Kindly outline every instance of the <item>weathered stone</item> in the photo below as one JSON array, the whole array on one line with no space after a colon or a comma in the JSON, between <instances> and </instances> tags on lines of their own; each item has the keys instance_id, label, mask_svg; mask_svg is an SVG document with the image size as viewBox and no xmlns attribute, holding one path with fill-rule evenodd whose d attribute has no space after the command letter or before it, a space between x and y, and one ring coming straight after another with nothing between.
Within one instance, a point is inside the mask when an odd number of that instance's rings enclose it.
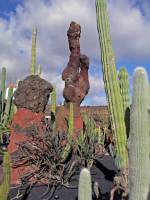
<instances>
[{"instance_id":1,"label":"weathered stone","mask_svg":"<svg viewBox=\"0 0 150 200\"><path fill-rule=\"evenodd\" d=\"M44 111L48 101L50 93L51 92L53 88L51 84L45 80L40 78L38 75L32 75L30 76L29 76L22 81L19 82L18 89L15 91L14 96L14 102L18 109L19 108L26 108L33 111L34 112L42 112Z\"/></svg>"},{"instance_id":2,"label":"weathered stone","mask_svg":"<svg viewBox=\"0 0 150 200\"><path fill-rule=\"evenodd\" d=\"M66 67L63 71L62 74L62 78L65 82L65 87L63 91L63 95L65 99L64 107L63 109L61 108L57 113L56 118L56 122L57 128L60 132L63 127L63 131L67 131L67 124L69 113L69 106L70 102L73 103L74 108L74 112L75 120L76 118L74 125L76 126L75 128L75 133L77 129L80 133L80 131L83 127L83 122L82 118L80 114L80 105L82 101L83 101L89 90L88 70L89 68L89 59L87 56L80 53L80 45L79 38L80 40L81 29L80 25L75 22L71 22L69 29L67 33L69 45L70 52L71 52L70 56L69 61Z\"/></svg>"}]
</instances>

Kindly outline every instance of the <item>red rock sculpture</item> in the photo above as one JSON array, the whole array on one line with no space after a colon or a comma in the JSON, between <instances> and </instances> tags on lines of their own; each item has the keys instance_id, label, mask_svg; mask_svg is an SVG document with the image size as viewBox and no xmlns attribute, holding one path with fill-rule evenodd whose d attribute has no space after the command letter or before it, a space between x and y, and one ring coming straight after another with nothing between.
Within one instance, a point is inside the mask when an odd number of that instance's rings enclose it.
<instances>
[{"instance_id":1,"label":"red rock sculpture","mask_svg":"<svg viewBox=\"0 0 150 200\"><path fill-rule=\"evenodd\" d=\"M56 122L58 130L62 131L67 131L67 126L66 121L68 120L69 110L69 103L72 102L74 106L74 113L75 117L80 123L80 125L75 122L75 123L79 130L83 128L83 123L81 123L80 109L80 105L82 101L83 101L89 90L88 70L89 68L89 59L87 56L80 53L80 45L79 38L80 40L81 29L80 25L75 22L71 22L69 29L67 33L69 45L70 52L71 52L68 64L64 70L62 74L62 78L65 82L65 87L63 91L63 95L65 99L64 107L63 107L58 111L56 119ZM62 129L63 126L63 130Z\"/></svg>"}]
</instances>

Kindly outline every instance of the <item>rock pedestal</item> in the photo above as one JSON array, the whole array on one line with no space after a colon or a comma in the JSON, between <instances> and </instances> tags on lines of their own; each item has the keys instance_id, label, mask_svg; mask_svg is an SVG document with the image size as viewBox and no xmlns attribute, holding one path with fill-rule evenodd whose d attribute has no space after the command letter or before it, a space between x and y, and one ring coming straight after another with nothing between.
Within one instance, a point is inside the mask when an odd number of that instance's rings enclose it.
<instances>
[{"instance_id":1,"label":"rock pedestal","mask_svg":"<svg viewBox=\"0 0 150 200\"><path fill-rule=\"evenodd\" d=\"M47 104L50 93L53 89L51 84L37 76L28 76L27 78L22 81L19 82L18 89L15 91L14 96L15 97L14 102L17 107L17 111L13 117L12 122L10 129L10 142L8 148L8 150L11 156L11 185L16 185L21 184L21 178L25 173L30 172L32 171L31 167L27 166L24 161L18 161L16 167L14 162L20 154L20 150L19 145L24 143L27 141L31 141L33 137L33 135L41 135L44 133L45 123L45 118L44 111Z\"/></svg>"}]
</instances>

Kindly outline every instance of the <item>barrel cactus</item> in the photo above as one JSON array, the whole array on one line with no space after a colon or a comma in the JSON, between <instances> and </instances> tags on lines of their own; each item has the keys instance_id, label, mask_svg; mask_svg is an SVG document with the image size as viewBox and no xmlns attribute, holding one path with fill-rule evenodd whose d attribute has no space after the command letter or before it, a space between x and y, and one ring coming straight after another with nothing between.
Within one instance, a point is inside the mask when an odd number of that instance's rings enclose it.
<instances>
[{"instance_id":1,"label":"barrel cactus","mask_svg":"<svg viewBox=\"0 0 150 200\"><path fill-rule=\"evenodd\" d=\"M144 68L138 68L134 71L133 80L133 93L131 110L130 121L130 133L128 145L129 151L129 200L147 200L148 196L149 187L150 179L150 173L149 166L150 162L149 153L149 120L148 115L149 101L149 90L148 77L146 72Z\"/></svg>"}]
</instances>

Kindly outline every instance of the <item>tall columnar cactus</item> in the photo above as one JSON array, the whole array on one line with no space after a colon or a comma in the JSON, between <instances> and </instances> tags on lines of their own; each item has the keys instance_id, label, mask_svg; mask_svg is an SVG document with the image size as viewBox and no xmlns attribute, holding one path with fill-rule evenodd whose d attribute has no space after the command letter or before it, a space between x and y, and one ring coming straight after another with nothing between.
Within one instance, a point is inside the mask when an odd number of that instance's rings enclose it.
<instances>
[{"instance_id":1,"label":"tall columnar cactus","mask_svg":"<svg viewBox=\"0 0 150 200\"><path fill-rule=\"evenodd\" d=\"M3 157L3 181L0 186L0 199L2 200L6 200L8 199L8 195L10 183L10 157L8 152L4 152Z\"/></svg>"},{"instance_id":2,"label":"tall columnar cactus","mask_svg":"<svg viewBox=\"0 0 150 200\"><path fill-rule=\"evenodd\" d=\"M128 145L129 149L129 200L147 200L148 193L149 189L150 177L150 170L149 166L150 162L149 153L149 120L148 115L149 101L149 92L148 77L146 72L144 68L138 68L134 71L133 82L133 92L130 121L131 119L130 126L130 133Z\"/></svg>"},{"instance_id":3,"label":"tall columnar cactus","mask_svg":"<svg viewBox=\"0 0 150 200\"><path fill-rule=\"evenodd\" d=\"M68 127L68 131L69 135L72 135L74 130L74 114L73 103L70 103L70 110L69 114Z\"/></svg>"},{"instance_id":4,"label":"tall columnar cactus","mask_svg":"<svg viewBox=\"0 0 150 200\"><path fill-rule=\"evenodd\" d=\"M78 199L81 200L92 200L92 191L91 176L89 170L87 168L83 168L81 171L79 179L78 194Z\"/></svg>"},{"instance_id":5,"label":"tall columnar cactus","mask_svg":"<svg viewBox=\"0 0 150 200\"><path fill-rule=\"evenodd\" d=\"M128 73L125 67L121 67L119 72L118 77L120 88L120 92L122 97L123 105L124 112L124 116L126 127L127 138L129 136L130 126L130 91L129 82Z\"/></svg>"},{"instance_id":6,"label":"tall columnar cactus","mask_svg":"<svg viewBox=\"0 0 150 200\"><path fill-rule=\"evenodd\" d=\"M9 117L11 109L12 103L13 92L13 88L14 87L10 86L8 92L7 102L6 103L4 115L3 114L2 122L4 126L7 126L8 120L9 122Z\"/></svg>"},{"instance_id":7,"label":"tall columnar cactus","mask_svg":"<svg viewBox=\"0 0 150 200\"><path fill-rule=\"evenodd\" d=\"M127 109L128 108L130 107L130 91L129 84L128 73L126 69L126 68L123 67L121 68L120 69L118 76L120 88L120 90L123 102L123 106L125 113Z\"/></svg>"},{"instance_id":8,"label":"tall columnar cactus","mask_svg":"<svg viewBox=\"0 0 150 200\"><path fill-rule=\"evenodd\" d=\"M6 69L4 66L2 69L1 86L1 119L4 112L5 97L6 87L5 89L6 75Z\"/></svg>"},{"instance_id":9,"label":"tall columnar cactus","mask_svg":"<svg viewBox=\"0 0 150 200\"><path fill-rule=\"evenodd\" d=\"M53 86L53 90L51 94L51 111L55 116L56 112L56 90Z\"/></svg>"},{"instance_id":10,"label":"tall columnar cactus","mask_svg":"<svg viewBox=\"0 0 150 200\"><path fill-rule=\"evenodd\" d=\"M101 56L103 75L104 84L108 103L109 113L110 111L111 124L114 135L115 144L116 152L116 164L119 169L124 169L128 167L128 156L126 146L127 139L126 134L126 130L124 118L124 115L122 99L120 92L119 84L117 80L117 74L114 56L111 41L109 22L109 20L107 12L107 7L106 0L96 0L97 25L101 49Z\"/></svg>"},{"instance_id":11,"label":"tall columnar cactus","mask_svg":"<svg viewBox=\"0 0 150 200\"><path fill-rule=\"evenodd\" d=\"M31 75L35 75L36 71L36 44L37 30L36 28L33 28L32 35L32 50L31 55L32 53L31 58Z\"/></svg>"}]
</instances>

